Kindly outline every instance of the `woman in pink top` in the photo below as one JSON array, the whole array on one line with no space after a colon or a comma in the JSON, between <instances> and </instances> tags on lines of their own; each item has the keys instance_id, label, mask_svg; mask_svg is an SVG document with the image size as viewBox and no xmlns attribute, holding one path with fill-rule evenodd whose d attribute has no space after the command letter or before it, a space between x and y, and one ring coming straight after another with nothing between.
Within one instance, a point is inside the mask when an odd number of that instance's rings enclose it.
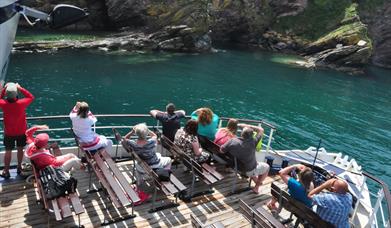
<instances>
[{"instance_id":1,"label":"woman in pink top","mask_svg":"<svg viewBox=\"0 0 391 228\"><path fill-rule=\"evenodd\" d=\"M229 119L228 123L226 128L221 128L216 132L214 143L221 146L231 139L232 138L236 137L236 134L238 126L238 120L234 119Z\"/></svg>"}]
</instances>

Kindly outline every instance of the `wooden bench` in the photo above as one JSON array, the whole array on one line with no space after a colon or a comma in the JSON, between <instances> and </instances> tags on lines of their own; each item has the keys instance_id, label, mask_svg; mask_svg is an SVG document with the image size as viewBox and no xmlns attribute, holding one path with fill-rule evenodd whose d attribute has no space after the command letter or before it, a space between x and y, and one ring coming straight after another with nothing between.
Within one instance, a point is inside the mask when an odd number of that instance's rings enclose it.
<instances>
[{"instance_id":1,"label":"wooden bench","mask_svg":"<svg viewBox=\"0 0 391 228\"><path fill-rule=\"evenodd\" d=\"M284 228L285 226L279 221L275 218L271 214L261 207L256 210L252 208L242 200L240 198L239 202L239 206L242 214L248 219L252 226L252 227L271 228Z\"/></svg>"},{"instance_id":2,"label":"wooden bench","mask_svg":"<svg viewBox=\"0 0 391 228\"><path fill-rule=\"evenodd\" d=\"M151 213L165 209L178 206L177 200L180 194L187 189L173 174L170 174L170 181L159 181L159 177L153 169L134 152L117 130L113 128L113 131L116 137L120 137L116 140L120 140L123 147L134 159L133 171L133 175L136 176L134 172L138 172L136 168L135 169L136 163L140 166L140 168L144 171L146 176L150 178L146 180L154 190L152 201L152 208L148 211ZM175 196L175 201L165 205L159 207L155 207L155 205L157 194L157 190L161 190L166 196L171 196L169 195Z\"/></svg>"},{"instance_id":3,"label":"wooden bench","mask_svg":"<svg viewBox=\"0 0 391 228\"><path fill-rule=\"evenodd\" d=\"M279 204L278 212L280 212L283 207L297 217L296 224L295 222L295 227L298 227L299 224L309 225L313 227L328 228L332 228L335 226L330 223L323 220L310 208L306 206L306 205L290 196L288 192L282 189L274 183L272 183L271 188L271 195L276 198Z\"/></svg>"},{"instance_id":4,"label":"wooden bench","mask_svg":"<svg viewBox=\"0 0 391 228\"><path fill-rule=\"evenodd\" d=\"M187 168L191 171L192 175L192 182L190 192L188 199L190 199L195 196L204 194L213 193L213 192L210 186L218 181L223 179L223 176L219 173L213 167L206 163L201 164L184 152L176 145L169 139L165 135L160 135L161 145L171 153L174 157L178 157ZM210 187L208 191L199 192L196 194L194 194L194 187L196 179L196 175L198 177Z\"/></svg>"},{"instance_id":5,"label":"wooden bench","mask_svg":"<svg viewBox=\"0 0 391 228\"><path fill-rule=\"evenodd\" d=\"M140 201L138 195L129 182L118 168L107 151L103 147L94 153L87 151L83 150L80 144L76 135L74 134L76 142L80 150L84 152L86 160L89 165L90 169L89 188L88 192L95 192L100 190L91 190L91 170L94 172L97 178L101 185L107 193L115 207L119 208L123 207L132 206L132 213L126 216L122 216L115 218L103 221L101 226L103 226L122 221L136 217L134 214L134 204Z\"/></svg>"},{"instance_id":6,"label":"wooden bench","mask_svg":"<svg viewBox=\"0 0 391 228\"><path fill-rule=\"evenodd\" d=\"M190 214L191 220L191 224L193 228L224 228L224 225L220 222L216 222L212 224L208 225L203 224L193 213Z\"/></svg>"},{"instance_id":7,"label":"wooden bench","mask_svg":"<svg viewBox=\"0 0 391 228\"><path fill-rule=\"evenodd\" d=\"M243 178L249 178L246 174L240 171L239 170L239 165L240 161L235 157L229 154L225 154L220 152L220 146L215 143L207 138L207 137L202 136L198 136L201 147L206 150L217 156L226 162L226 165L230 167L234 170L236 176L240 175ZM248 187L241 189L237 190L237 178L233 178L233 181L231 190L231 194L235 194L250 190L251 189L251 185L252 179L250 178Z\"/></svg>"},{"instance_id":8,"label":"wooden bench","mask_svg":"<svg viewBox=\"0 0 391 228\"><path fill-rule=\"evenodd\" d=\"M54 199L49 200L46 196L40 176L39 172L34 163L31 161L32 165L33 173L35 181L35 190L37 201L42 203L44 209L49 211L51 210L54 212L56 220L59 221L72 216L72 209L78 217L78 226L81 227L80 222L80 214L84 213L84 209L80 201L79 197L78 192L73 193Z\"/></svg>"}]
</instances>

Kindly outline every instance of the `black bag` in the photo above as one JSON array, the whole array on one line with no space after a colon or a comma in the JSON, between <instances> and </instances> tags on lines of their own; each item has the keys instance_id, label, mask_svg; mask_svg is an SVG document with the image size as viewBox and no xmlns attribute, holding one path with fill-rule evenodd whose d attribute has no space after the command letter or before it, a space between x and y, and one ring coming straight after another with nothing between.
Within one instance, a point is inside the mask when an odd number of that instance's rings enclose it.
<instances>
[{"instance_id":1,"label":"black bag","mask_svg":"<svg viewBox=\"0 0 391 228\"><path fill-rule=\"evenodd\" d=\"M59 197L64 196L67 194L74 193L76 190L77 185L77 181L75 178L71 177L64 172L62 168L48 166L41 170L40 173L40 177L46 197L49 199L54 199Z\"/></svg>"},{"instance_id":2,"label":"black bag","mask_svg":"<svg viewBox=\"0 0 391 228\"><path fill-rule=\"evenodd\" d=\"M162 168L156 168L158 169L154 169L155 173L158 175L158 179L161 181L169 181L170 179L171 170L166 169Z\"/></svg>"}]
</instances>

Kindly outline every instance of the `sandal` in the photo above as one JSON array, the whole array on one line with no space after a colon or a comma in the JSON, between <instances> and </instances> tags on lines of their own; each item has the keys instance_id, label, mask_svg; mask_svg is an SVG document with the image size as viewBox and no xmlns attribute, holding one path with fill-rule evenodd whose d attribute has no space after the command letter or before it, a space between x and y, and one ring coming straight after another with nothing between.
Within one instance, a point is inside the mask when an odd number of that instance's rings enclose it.
<instances>
[{"instance_id":1,"label":"sandal","mask_svg":"<svg viewBox=\"0 0 391 228\"><path fill-rule=\"evenodd\" d=\"M8 179L10 178L10 173L8 172L4 172L4 170L2 174L0 174L0 178L1 177L7 180Z\"/></svg>"},{"instance_id":2,"label":"sandal","mask_svg":"<svg viewBox=\"0 0 391 228\"><path fill-rule=\"evenodd\" d=\"M23 169L21 168L17 168L17 175L21 175L23 173Z\"/></svg>"}]
</instances>

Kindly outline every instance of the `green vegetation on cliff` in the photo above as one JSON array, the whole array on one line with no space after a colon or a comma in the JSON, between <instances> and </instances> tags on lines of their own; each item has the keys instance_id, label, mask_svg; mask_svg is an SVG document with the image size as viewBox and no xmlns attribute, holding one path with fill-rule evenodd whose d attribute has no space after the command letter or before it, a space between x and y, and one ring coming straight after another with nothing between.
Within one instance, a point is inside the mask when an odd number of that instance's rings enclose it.
<instances>
[{"instance_id":1,"label":"green vegetation on cliff","mask_svg":"<svg viewBox=\"0 0 391 228\"><path fill-rule=\"evenodd\" d=\"M368 33L366 25L361 22L359 18L357 10L358 6L358 3L354 3L345 9L345 16L341 22L341 26L322 37L317 40L316 43L322 43L327 42L330 40L334 40L345 45L357 44L358 41L363 40L367 41L370 45L371 42L367 35Z\"/></svg>"},{"instance_id":2,"label":"green vegetation on cliff","mask_svg":"<svg viewBox=\"0 0 391 228\"><path fill-rule=\"evenodd\" d=\"M337 28L346 15L346 9L352 5L352 0L309 0L307 8L301 13L297 15L293 16L289 16L278 18L276 22L272 27L272 29L278 31L276 32L285 33L290 32L302 38L312 41L316 40L321 37Z\"/></svg>"}]
</instances>

